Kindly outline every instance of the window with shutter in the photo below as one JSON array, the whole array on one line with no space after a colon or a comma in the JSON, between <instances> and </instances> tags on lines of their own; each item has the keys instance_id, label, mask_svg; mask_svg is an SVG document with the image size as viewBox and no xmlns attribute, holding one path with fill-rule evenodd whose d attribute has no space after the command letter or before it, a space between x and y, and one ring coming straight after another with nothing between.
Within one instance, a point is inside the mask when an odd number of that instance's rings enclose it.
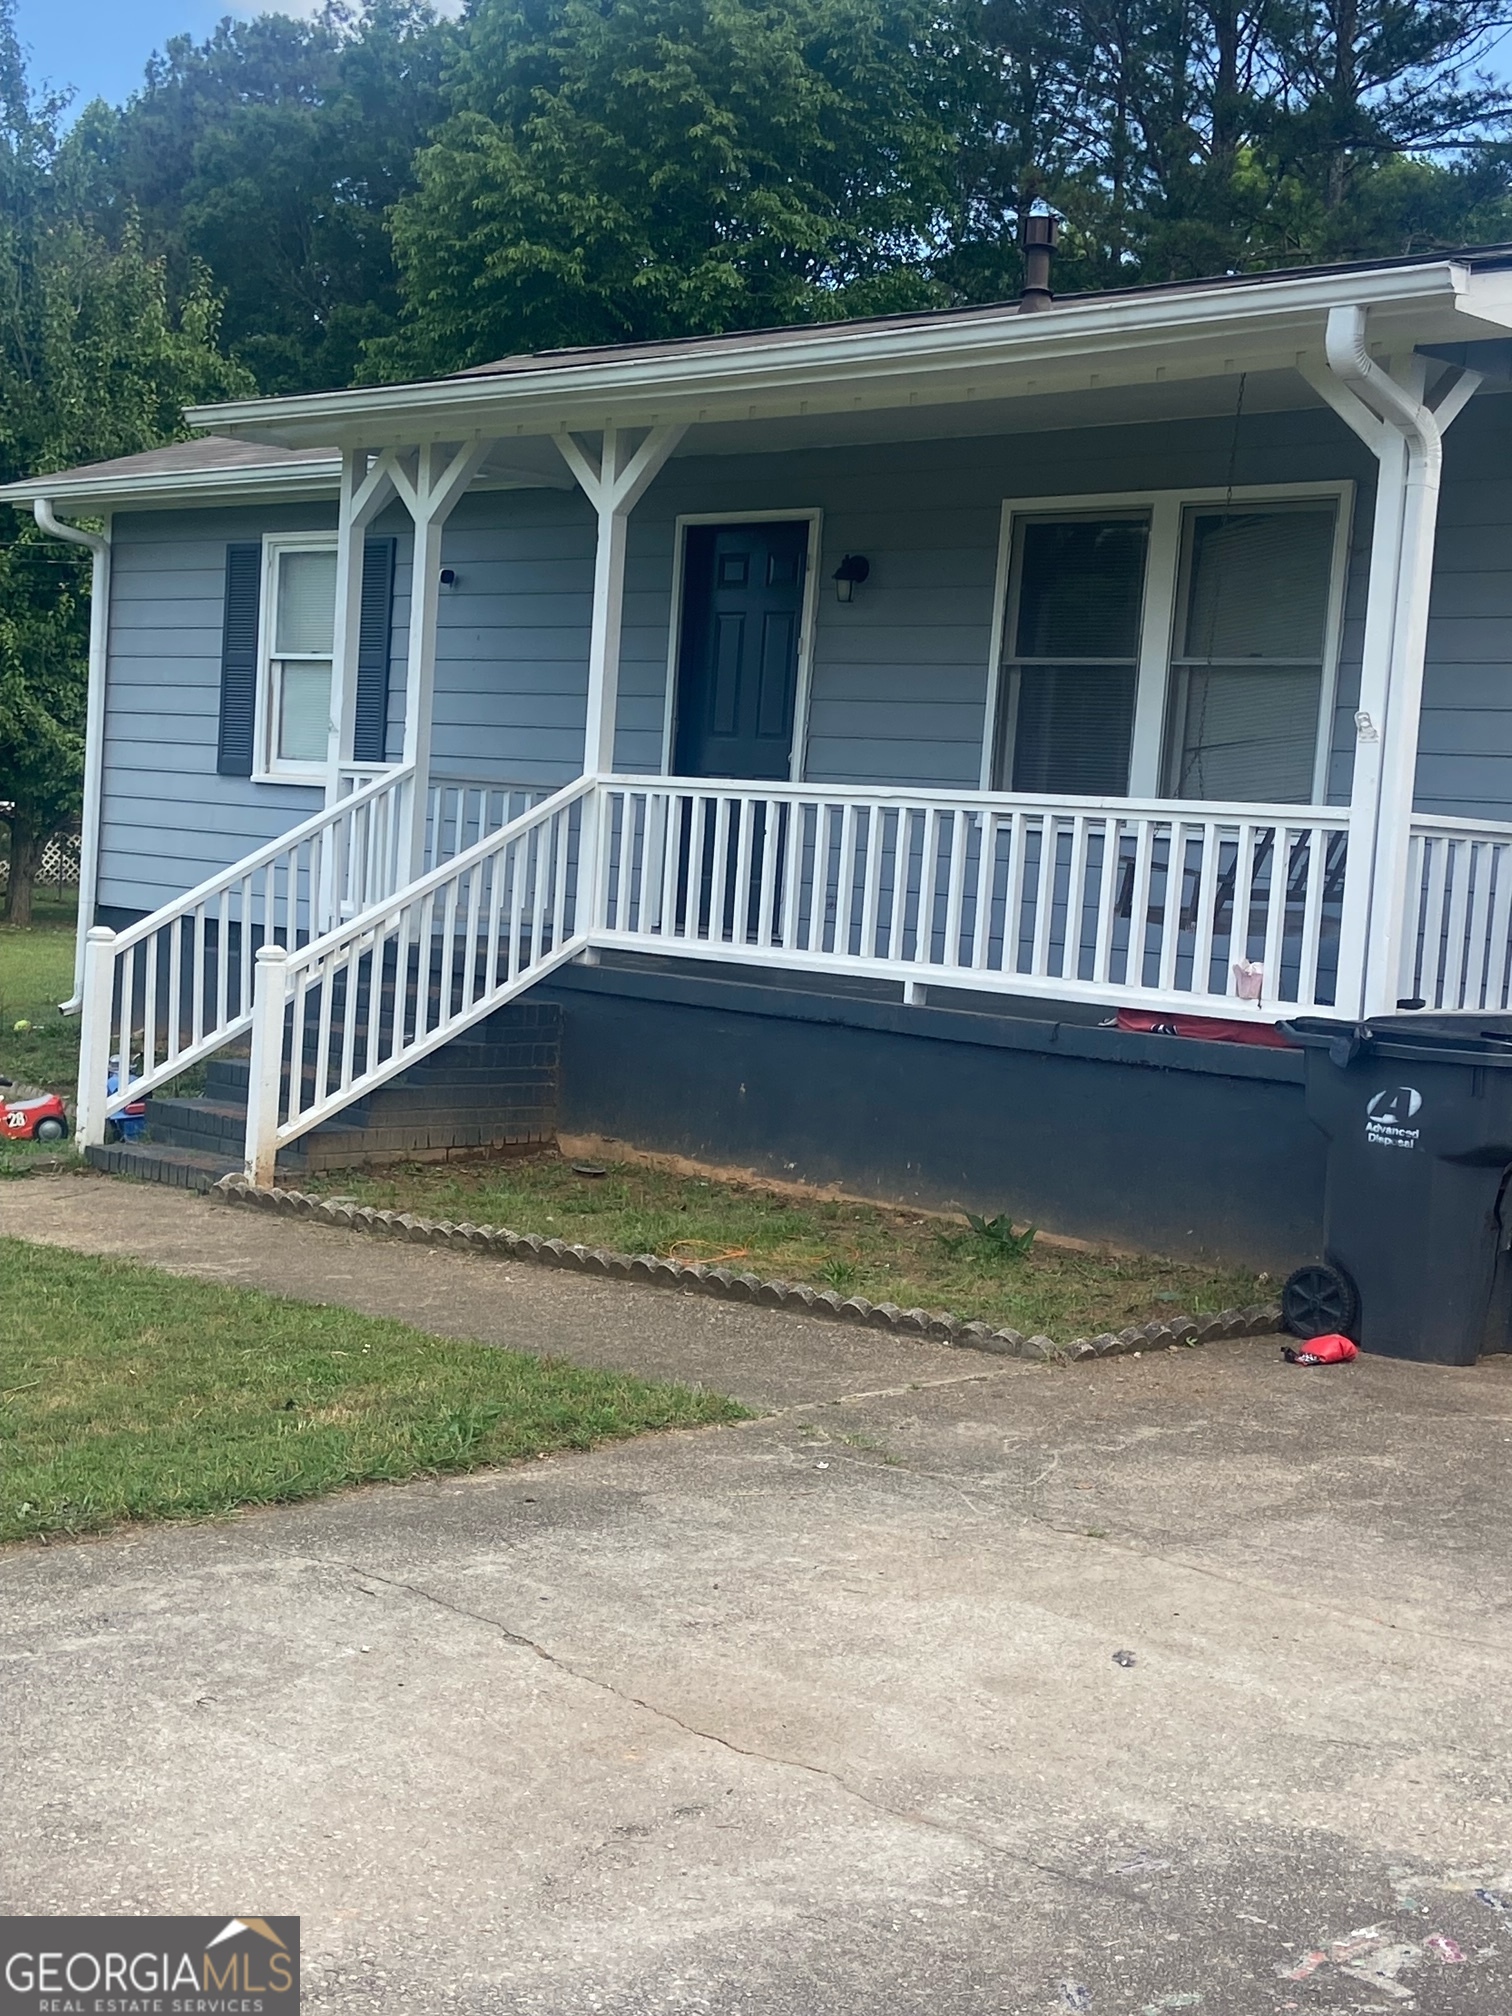
<instances>
[{"instance_id":1,"label":"window with shutter","mask_svg":"<svg viewBox=\"0 0 1512 2016\"><path fill-rule=\"evenodd\" d=\"M253 774L257 717L259 620L262 589L262 547L260 542L235 542L226 547L217 768L221 775L249 777Z\"/></svg>"},{"instance_id":2,"label":"window with shutter","mask_svg":"<svg viewBox=\"0 0 1512 2016\"><path fill-rule=\"evenodd\" d=\"M380 764L386 760L391 650L392 609L396 543L392 538L373 538L365 542L353 747L354 762Z\"/></svg>"}]
</instances>

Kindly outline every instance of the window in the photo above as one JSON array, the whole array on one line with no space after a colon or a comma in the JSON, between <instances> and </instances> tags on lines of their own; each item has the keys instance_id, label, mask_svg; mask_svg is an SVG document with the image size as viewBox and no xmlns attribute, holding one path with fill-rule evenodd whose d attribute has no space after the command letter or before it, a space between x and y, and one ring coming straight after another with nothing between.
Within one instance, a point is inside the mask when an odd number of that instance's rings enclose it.
<instances>
[{"instance_id":1,"label":"window","mask_svg":"<svg viewBox=\"0 0 1512 2016\"><path fill-rule=\"evenodd\" d=\"M1306 803L1312 793L1325 655L1335 514L1332 504L1244 511L1190 507L1183 515L1182 570L1167 739L1166 790L1176 797Z\"/></svg>"},{"instance_id":2,"label":"window","mask_svg":"<svg viewBox=\"0 0 1512 2016\"><path fill-rule=\"evenodd\" d=\"M1025 518L1016 527L1014 577L1017 585L1009 632L1012 642L999 771L1016 791L1120 794L1127 791L1149 530L1148 517L1129 516Z\"/></svg>"},{"instance_id":3,"label":"window","mask_svg":"<svg viewBox=\"0 0 1512 2016\"><path fill-rule=\"evenodd\" d=\"M1308 803L1316 789L1331 691L1348 495L1346 486L1304 486L1304 493L1191 493L1006 507L1003 627L990 779L999 789L1082 796L1164 796L1228 802Z\"/></svg>"},{"instance_id":4,"label":"window","mask_svg":"<svg viewBox=\"0 0 1512 2016\"><path fill-rule=\"evenodd\" d=\"M330 719L336 564L335 542L266 540L260 745L263 775L304 780L324 772L333 728Z\"/></svg>"}]
</instances>

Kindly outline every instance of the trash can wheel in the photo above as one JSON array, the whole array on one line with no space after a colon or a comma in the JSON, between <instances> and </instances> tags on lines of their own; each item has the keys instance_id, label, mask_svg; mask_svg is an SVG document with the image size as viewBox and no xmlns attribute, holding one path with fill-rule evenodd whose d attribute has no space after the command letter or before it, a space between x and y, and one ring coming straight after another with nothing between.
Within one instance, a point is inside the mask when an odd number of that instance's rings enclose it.
<instances>
[{"instance_id":1,"label":"trash can wheel","mask_svg":"<svg viewBox=\"0 0 1512 2016\"><path fill-rule=\"evenodd\" d=\"M1360 1312L1360 1297L1353 1280L1342 1270L1325 1263L1312 1263L1298 1268L1287 1278L1281 1293L1282 1322L1287 1331L1303 1340L1336 1332L1355 1339Z\"/></svg>"}]
</instances>

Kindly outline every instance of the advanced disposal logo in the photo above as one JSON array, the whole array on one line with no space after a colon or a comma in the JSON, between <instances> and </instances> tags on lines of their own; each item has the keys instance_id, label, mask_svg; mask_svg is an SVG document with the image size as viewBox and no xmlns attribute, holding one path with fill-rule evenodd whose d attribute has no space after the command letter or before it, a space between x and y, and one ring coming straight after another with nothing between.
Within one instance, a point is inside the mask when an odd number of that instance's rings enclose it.
<instances>
[{"instance_id":1,"label":"advanced disposal logo","mask_svg":"<svg viewBox=\"0 0 1512 2016\"><path fill-rule=\"evenodd\" d=\"M1391 1148L1412 1149L1419 1144L1421 1130L1412 1124L1424 1104L1418 1090L1408 1085L1378 1091L1367 1103L1366 1140L1370 1143Z\"/></svg>"},{"instance_id":2,"label":"advanced disposal logo","mask_svg":"<svg viewBox=\"0 0 1512 2016\"><path fill-rule=\"evenodd\" d=\"M0 1918L0 2016L296 2016L299 2009L299 1921L298 1917Z\"/></svg>"}]
</instances>

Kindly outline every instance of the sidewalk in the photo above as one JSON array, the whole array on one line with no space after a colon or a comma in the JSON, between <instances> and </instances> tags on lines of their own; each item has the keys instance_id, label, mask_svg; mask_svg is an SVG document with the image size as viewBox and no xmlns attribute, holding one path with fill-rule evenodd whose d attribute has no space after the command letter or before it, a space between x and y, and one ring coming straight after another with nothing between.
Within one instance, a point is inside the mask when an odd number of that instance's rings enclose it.
<instances>
[{"instance_id":1,"label":"sidewalk","mask_svg":"<svg viewBox=\"0 0 1512 2016\"><path fill-rule=\"evenodd\" d=\"M63 1175L0 1184L0 1236L21 1237L92 1253L130 1258L225 1285L256 1288L310 1302L338 1304L442 1334L713 1388L763 1411L921 1380L988 1374L1003 1378L1045 1376L1043 1369L957 1349L772 1311L441 1250L237 1209L180 1191L98 1177Z\"/></svg>"}]
</instances>

